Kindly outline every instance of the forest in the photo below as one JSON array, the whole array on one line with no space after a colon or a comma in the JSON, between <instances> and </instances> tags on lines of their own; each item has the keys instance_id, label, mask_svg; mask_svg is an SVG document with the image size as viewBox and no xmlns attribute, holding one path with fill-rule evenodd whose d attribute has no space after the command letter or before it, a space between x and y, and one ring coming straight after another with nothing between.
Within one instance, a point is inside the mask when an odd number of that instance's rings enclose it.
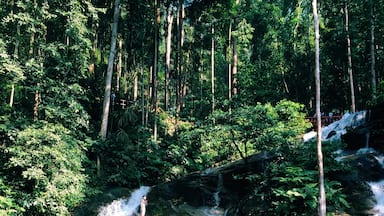
<instances>
[{"instance_id":1,"label":"forest","mask_svg":"<svg viewBox=\"0 0 384 216\"><path fill-rule=\"evenodd\" d=\"M0 0L0 175L0 215L82 215L84 206L108 189L118 187L134 189L144 185L155 185L179 179L191 173L226 164L262 152L272 152L279 156L267 165L263 173L235 176L253 185L252 196L263 201L246 215L255 215L259 211L266 215L317 215L319 198L316 143L303 144L301 136L315 127L307 118L316 116L316 79L314 14L312 0L89 0ZM384 0L322 0L317 3L319 16L320 108L324 115L341 115L369 109L384 103L384 11ZM348 191L336 175L351 173L353 169L345 164L335 162L332 153L345 144L341 141L332 145L323 144L325 183L328 212L334 215L359 210L348 197ZM149 215L168 215L160 211L148 208Z\"/></svg>"}]
</instances>

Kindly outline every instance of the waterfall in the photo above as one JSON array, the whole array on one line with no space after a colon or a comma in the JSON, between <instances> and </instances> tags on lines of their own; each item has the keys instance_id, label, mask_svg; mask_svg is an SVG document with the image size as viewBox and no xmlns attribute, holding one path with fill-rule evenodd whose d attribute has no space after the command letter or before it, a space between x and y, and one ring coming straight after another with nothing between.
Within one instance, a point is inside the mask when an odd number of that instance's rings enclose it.
<instances>
[{"instance_id":1,"label":"waterfall","mask_svg":"<svg viewBox=\"0 0 384 216\"><path fill-rule=\"evenodd\" d=\"M356 128L362 126L366 123L366 111L359 111L361 112L349 113L345 114L339 121L336 121L331 124L327 126L322 128L322 141L336 141L341 139L341 135L347 134L347 128ZM382 169L384 169L384 155L379 153L374 149L369 147L370 132L368 128L359 130L361 133L365 134L365 147L353 152L346 152L342 150L338 150L335 154L340 156L334 158L338 161L341 161L345 159L361 155L372 155L381 166ZM375 216L384 216L384 178L383 180L372 182L366 182L370 187L376 201L375 205L371 211ZM305 142L316 138L316 132L312 131L303 136L304 143Z\"/></svg>"},{"instance_id":2,"label":"waterfall","mask_svg":"<svg viewBox=\"0 0 384 216\"><path fill-rule=\"evenodd\" d=\"M372 182L368 183L374 195L376 200L376 204L373 209L373 210L377 216L382 215L384 214L384 180L382 180L378 182Z\"/></svg>"},{"instance_id":3,"label":"waterfall","mask_svg":"<svg viewBox=\"0 0 384 216\"><path fill-rule=\"evenodd\" d=\"M366 133L366 136L365 145L366 143L365 147L368 148L369 148L369 142L370 132L368 129Z\"/></svg>"},{"instance_id":4,"label":"waterfall","mask_svg":"<svg viewBox=\"0 0 384 216\"><path fill-rule=\"evenodd\" d=\"M384 215L384 180L381 180L377 182L368 182L369 187L370 185L371 190L373 193L376 200L376 204L373 209L375 216L380 216ZM378 155L380 156L375 156L375 158L382 168L384 168L384 156L382 155Z\"/></svg>"},{"instance_id":5,"label":"waterfall","mask_svg":"<svg viewBox=\"0 0 384 216\"><path fill-rule=\"evenodd\" d=\"M220 196L219 196L223 186L223 180L221 172L218 176L218 180L217 189L215 193L214 194L215 208L218 208L220 204Z\"/></svg>"},{"instance_id":6,"label":"waterfall","mask_svg":"<svg viewBox=\"0 0 384 216\"><path fill-rule=\"evenodd\" d=\"M359 111L361 112L349 113L344 114L342 118L338 121L336 121L327 126L323 127L322 128L322 140L325 141L330 141L339 140L341 139L341 135L343 135L347 133L347 128L355 128L365 124L366 122L366 111ZM304 142L306 142L314 138L316 138L316 134L318 134L314 131L304 134L303 138ZM366 137L367 143L369 139L369 133Z\"/></svg>"},{"instance_id":7,"label":"waterfall","mask_svg":"<svg viewBox=\"0 0 384 216\"><path fill-rule=\"evenodd\" d=\"M221 208L220 207L221 198L220 197L220 193L222 192L223 188L223 177L221 173L219 173L217 177L217 183L216 190L213 194L213 196L214 206L212 207L205 206L197 209L191 210L189 210L189 214L187 215L200 216L226 216L227 212L227 211Z\"/></svg>"},{"instance_id":8,"label":"waterfall","mask_svg":"<svg viewBox=\"0 0 384 216\"><path fill-rule=\"evenodd\" d=\"M106 206L100 208L99 211L98 216L134 216L138 215L138 210L142 196L146 195L150 191L150 187L146 186L141 186L140 188L132 192L132 193L129 198L130 199L121 199L115 200L111 203Z\"/></svg>"}]
</instances>

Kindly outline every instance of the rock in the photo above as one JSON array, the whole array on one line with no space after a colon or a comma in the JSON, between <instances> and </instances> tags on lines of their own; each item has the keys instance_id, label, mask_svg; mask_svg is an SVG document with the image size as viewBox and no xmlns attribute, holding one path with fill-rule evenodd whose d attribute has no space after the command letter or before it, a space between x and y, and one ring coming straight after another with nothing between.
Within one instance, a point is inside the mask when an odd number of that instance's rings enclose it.
<instances>
[{"instance_id":1,"label":"rock","mask_svg":"<svg viewBox=\"0 0 384 216\"><path fill-rule=\"evenodd\" d=\"M208 206L212 207L216 205L224 206L231 211L236 211L235 208L231 208L231 206L237 206L244 195L249 192L249 184L246 180L233 178L237 175L252 173L258 173L262 172L267 162L276 158L275 154L265 152L253 155L245 159L236 161L216 168L211 168L201 172L194 172L180 179L170 182L157 185L153 188L149 196L158 199L171 200L172 206L175 206L187 204L194 207ZM215 200L215 193L219 193L220 200ZM169 204L168 206L164 208L169 208Z\"/></svg>"}]
</instances>

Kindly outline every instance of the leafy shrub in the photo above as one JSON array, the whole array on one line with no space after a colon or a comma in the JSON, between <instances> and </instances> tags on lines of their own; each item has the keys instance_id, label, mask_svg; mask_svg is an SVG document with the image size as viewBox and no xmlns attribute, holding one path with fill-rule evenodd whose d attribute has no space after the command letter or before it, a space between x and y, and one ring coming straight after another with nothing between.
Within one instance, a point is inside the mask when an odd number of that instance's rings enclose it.
<instances>
[{"instance_id":1,"label":"leafy shrub","mask_svg":"<svg viewBox=\"0 0 384 216\"><path fill-rule=\"evenodd\" d=\"M298 146L295 150L290 152L286 152L275 161L269 164L264 175L256 175L249 179L254 182L255 190L259 193L251 195L255 197L262 197L268 204L267 211L272 215L317 215L317 210L319 193L316 148L315 143L307 143ZM325 185L328 212L343 212L350 208L343 190L341 183L335 178L334 174L342 175L351 172L349 166L336 161L333 152L342 144L332 143L332 145L325 143L323 151L326 156L324 161L325 165L324 171L326 176ZM264 184L259 184L259 182L264 182Z\"/></svg>"},{"instance_id":2,"label":"leafy shrub","mask_svg":"<svg viewBox=\"0 0 384 216\"><path fill-rule=\"evenodd\" d=\"M193 130L186 130L181 132L181 144L185 145L192 152L199 152L193 156L195 167L209 167L215 164L223 163L245 157L264 150L281 152L290 150L298 145L299 137L310 125L305 119L305 113L302 112L304 106L297 103L285 100L281 100L275 107L270 104L258 104L254 106L246 106L233 109L231 113L218 110L203 124L197 124Z\"/></svg>"},{"instance_id":3,"label":"leafy shrub","mask_svg":"<svg viewBox=\"0 0 384 216\"><path fill-rule=\"evenodd\" d=\"M11 175L10 177L17 188L18 204L25 208L27 214L32 215L69 215L70 210L79 204L83 199L87 181L86 177L83 173L82 163L84 159L84 155L83 151L86 147L85 143L72 136L69 130L58 124L52 124L44 122L40 123L18 132L15 142L7 148L7 159L6 168Z\"/></svg>"}]
</instances>

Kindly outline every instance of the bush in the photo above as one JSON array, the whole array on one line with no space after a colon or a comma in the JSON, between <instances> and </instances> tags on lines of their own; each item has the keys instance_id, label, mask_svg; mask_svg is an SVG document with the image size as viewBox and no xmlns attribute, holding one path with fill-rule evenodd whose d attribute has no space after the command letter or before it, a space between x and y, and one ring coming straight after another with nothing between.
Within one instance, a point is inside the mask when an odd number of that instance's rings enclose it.
<instances>
[{"instance_id":1,"label":"bush","mask_svg":"<svg viewBox=\"0 0 384 216\"><path fill-rule=\"evenodd\" d=\"M52 124L44 122L40 123L18 132L14 143L8 147L6 156L8 159L5 165L10 178L17 189L17 203L25 209L27 215L69 215L70 210L75 207L84 199L87 179L83 172L82 164L84 157L85 143L78 140L72 136L69 130L58 124Z\"/></svg>"}]
</instances>

